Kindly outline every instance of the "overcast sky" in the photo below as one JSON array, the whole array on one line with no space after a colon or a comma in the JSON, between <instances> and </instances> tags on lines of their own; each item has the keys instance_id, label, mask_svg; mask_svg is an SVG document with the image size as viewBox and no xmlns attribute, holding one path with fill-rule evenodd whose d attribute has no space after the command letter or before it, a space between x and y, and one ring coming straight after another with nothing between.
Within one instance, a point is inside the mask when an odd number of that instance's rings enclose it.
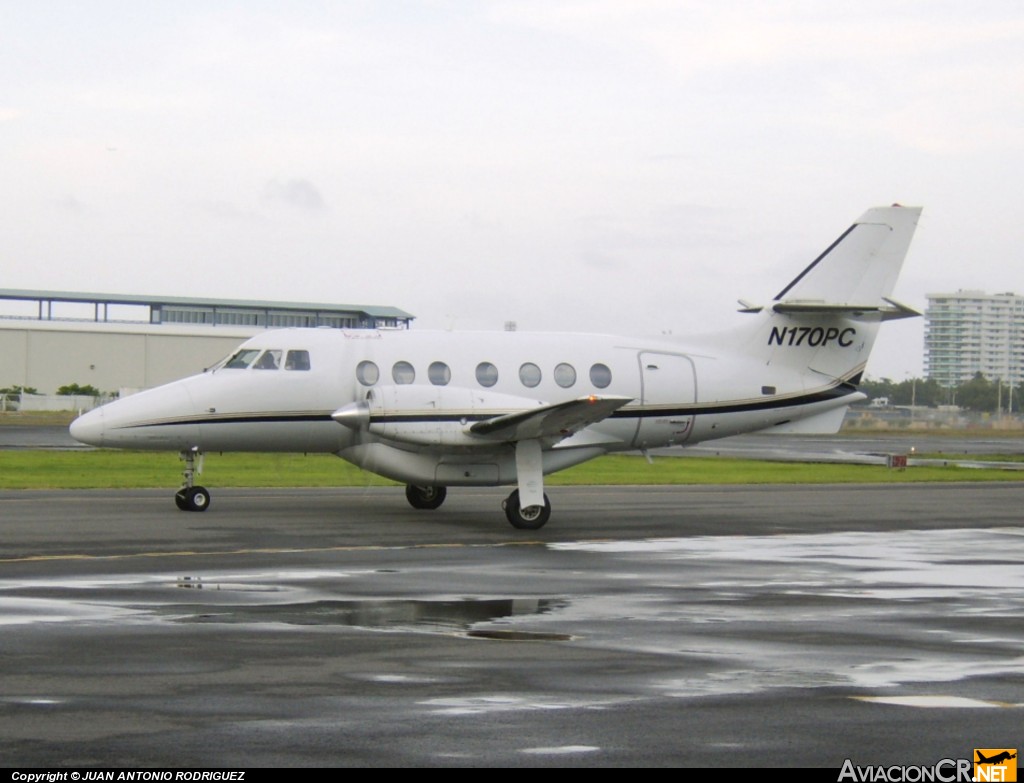
<instances>
[{"instance_id":1,"label":"overcast sky","mask_svg":"<svg viewBox=\"0 0 1024 783\"><path fill-rule=\"evenodd\" d=\"M766 302L869 206L898 202L926 209L895 297L923 310L926 294L967 288L1024 293L1024 7L1018 2L758 2L606 1L184 2L0 0L0 287L394 305L417 315L416 328L497 329L513 319L521 329L686 334L736 324L736 298ZM923 320L885 324L868 374L899 379L921 372Z\"/></svg>"}]
</instances>

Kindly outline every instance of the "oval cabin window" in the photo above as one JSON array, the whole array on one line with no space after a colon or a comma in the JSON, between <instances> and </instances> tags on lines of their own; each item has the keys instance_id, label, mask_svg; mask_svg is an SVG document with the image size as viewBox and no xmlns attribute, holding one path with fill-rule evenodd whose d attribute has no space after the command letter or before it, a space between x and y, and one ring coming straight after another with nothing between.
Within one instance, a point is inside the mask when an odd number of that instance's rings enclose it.
<instances>
[{"instance_id":1,"label":"oval cabin window","mask_svg":"<svg viewBox=\"0 0 1024 783\"><path fill-rule=\"evenodd\" d=\"M573 366L567 363L559 363L554 370L554 378L556 383L563 388L568 388L573 386L576 381L576 372Z\"/></svg>"},{"instance_id":2,"label":"oval cabin window","mask_svg":"<svg viewBox=\"0 0 1024 783\"><path fill-rule=\"evenodd\" d=\"M604 364L600 363L596 363L590 369L590 379L592 384L597 388L605 388L610 385L612 378L610 369Z\"/></svg>"},{"instance_id":3,"label":"oval cabin window","mask_svg":"<svg viewBox=\"0 0 1024 783\"><path fill-rule=\"evenodd\" d=\"M520 367L519 374L521 382L526 386L532 388L538 386L541 380L542 376L540 368L536 364L530 363L525 363Z\"/></svg>"},{"instance_id":4,"label":"oval cabin window","mask_svg":"<svg viewBox=\"0 0 1024 783\"><path fill-rule=\"evenodd\" d=\"M495 365L488 362L482 362L476 366L476 379L481 386L488 387L494 386L498 380L498 370Z\"/></svg>"},{"instance_id":5,"label":"oval cabin window","mask_svg":"<svg viewBox=\"0 0 1024 783\"><path fill-rule=\"evenodd\" d=\"M428 378L433 385L443 386L449 384L451 377L451 371L447 364L443 362L435 361L428 366Z\"/></svg>"},{"instance_id":6,"label":"oval cabin window","mask_svg":"<svg viewBox=\"0 0 1024 783\"><path fill-rule=\"evenodd\" d=\"M356 372L357 379L363 386L370 386L376 383L379 379L379 369L375 363L367 360L368 361L362 361L357 365Z\"/></svg>"},{"instance_id":7,"label":"oval cabin window","mask_svg":"<svg viewBox=\"0 0 1024 783\"><path fill-rule=\"evenodd\" d=\"M393 365L392 372L392 377L396 384L404 385L413 383L415 379L415 371L413 367L409 362L403 361L398 361Z\"/></svg>"}]
</instances>

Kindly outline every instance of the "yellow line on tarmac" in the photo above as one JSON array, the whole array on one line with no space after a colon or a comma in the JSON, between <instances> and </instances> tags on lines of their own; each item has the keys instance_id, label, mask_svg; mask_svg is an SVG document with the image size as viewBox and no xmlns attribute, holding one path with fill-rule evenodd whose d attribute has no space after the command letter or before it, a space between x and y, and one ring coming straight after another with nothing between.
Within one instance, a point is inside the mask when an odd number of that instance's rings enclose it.
<instances>
[{"instance_id":1,"label":"yellow line on tarmac","mask_svg":"<svg viewBox=\"0 0 1024 783\"><path fill-rule=\"evenodd\" d=\"M142 552L124 554L98 555L71 553L52 555L34 555L12 558L0 558L0 564L57 561L105 561L150 558L176 557L237 556L267 554L292 554L309 553L391 551L426 549L491 548L543 546L549 543L542 541L509 541L493 543L467 544L455 542L400 545L389 546L376 545L339 546L315 548L266 548L213 551L188 551Z\"/></svg>"}]
</instances>

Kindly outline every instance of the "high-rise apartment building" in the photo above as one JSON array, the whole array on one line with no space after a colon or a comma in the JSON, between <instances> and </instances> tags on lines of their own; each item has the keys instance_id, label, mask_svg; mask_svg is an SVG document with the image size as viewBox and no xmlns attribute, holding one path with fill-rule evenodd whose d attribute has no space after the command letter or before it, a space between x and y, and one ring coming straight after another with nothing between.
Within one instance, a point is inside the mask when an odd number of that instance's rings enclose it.
<instances>
[{"instance_id":1,"label":"high-rise apartment building","mask_svg":"<svg viewBox=\"0 0 1024 783\"><path fill-rule=\"evenodd\" d=\"M1011 293L986 294L980 291L962 290L955 293L929 294L925 318L925 376L944 386L954 386L969 380L979 371L988 379L1018 384L1024 379L1024 297Z\"/></svg>"}]
</instances>

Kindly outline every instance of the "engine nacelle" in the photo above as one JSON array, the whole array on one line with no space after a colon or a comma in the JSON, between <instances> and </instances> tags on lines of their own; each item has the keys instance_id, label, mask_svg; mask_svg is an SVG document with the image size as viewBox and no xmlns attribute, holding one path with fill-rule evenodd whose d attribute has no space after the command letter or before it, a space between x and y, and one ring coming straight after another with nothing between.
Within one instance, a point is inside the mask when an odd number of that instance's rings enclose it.
<instances>
[{"instance_id":1,"label":"engine nacelle","mask_svg":"<svg viewBox=\"0 0 1024 783\"><path fill-rule=\"evenodd\" d=\"M422 446L477 446L492 443L469 432L469 426L476 422L511 413L525 411L545 406L546 402L513 395L495 393L463 387L415 385L383 385L371 389L364 400L342 407L331 416L336 421L357 431L362 429L388 440Z\"/></svg>"}]
</instances>

